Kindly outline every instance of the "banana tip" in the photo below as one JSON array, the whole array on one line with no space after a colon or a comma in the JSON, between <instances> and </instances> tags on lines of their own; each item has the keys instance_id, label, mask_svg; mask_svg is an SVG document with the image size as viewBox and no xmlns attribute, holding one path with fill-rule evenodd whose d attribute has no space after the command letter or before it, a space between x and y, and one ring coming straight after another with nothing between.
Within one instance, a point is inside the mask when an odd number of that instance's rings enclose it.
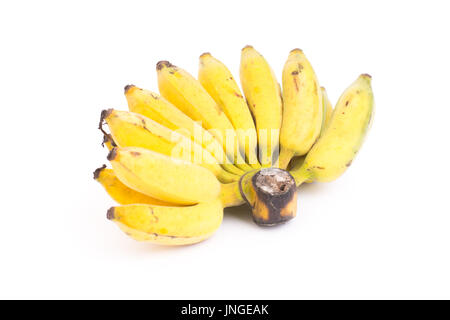
<instances>
[{"instance_id":1,"label":"banana tip","mask_svg":"<svg viewBox=\"0 0 450 320\"><path fill-rule=\"evenodd\" d=\"M112 134L104 134L102 144L103 148L105 144L105 143L110 142L113 147L117 147L117 145L113 139L111 135Z\"/></svg>"},{"instance_id":2,"label":"banana tip","mask_svg":"<svg viewBox=\"0 0 450 320\"><path fill-rule=\"evenodd\" d=\"M129 84L125 86L124 89L124 93L127 94L127 92L131 89L135 87L135 85L131 84Z\"/></svg>"},{"instance_id":3,"label":"banana tip","mask_svg":"<svg viewBox=\"0 0 450 320\"><path fill-rule=\"evenodd\" d=\"M372 76L370 74L364 73L366 74L361 74L361 77L363 78L370 79L368 80L372 79Z\"/></svg>"},{"instance_id":4,"label":"banana tip","mask_svg":"<svg viewBox=\"0 0 450 320\"><path fill-rule=\"evenodd\" d=\"M109 109L105 109L101 111L101 113L99 125L99 129L106 134L103 130L102 126L104 121L113 111L113 109L111 108Z\"/></svg>"},{"instance_id":5,"label":"banana tip","mask_svg":"<svg viewBox=\"0 0 450 320\"><path fill-rule=\"evenodd\" d=\"M99 177L102 170L106 168L106 165L105 164L95 170L93 173L94 178L96 181Z\"/></svg>"},{"instance_id":6,"label":"banana tip","mask_svg":"<svg viewBox=\"0 0 450 320\"><path fill-rule=\"evenodd\" d=\"M200 57L201 58L211 56L211 53L207 52L205 52L201 54Z\"/></svg>"},{"instance_id":7,"label":"banana tip","mask_svg":"<svg viewBox=\"0 0 450 320\"><path fill-rule=\"evenodd\" d=\"M165 67L174 67L174 65L172 65L169 61L163 60L164 61L159 61L156 66L156 69L159 70L163 69Z\"/></svg>"},{"instance_id":8,"label":"banana tip","mask_svg":"<svg viewBox=\"0 0 450 320\"><path fill-rule=\"evenodd\" d=\"M243 47L242 50L243 51L247 49L253 49L253 46L249 45L247 45Z\"/></svg>"},{"instance_id":9,"label":"banana tip","mask_svg":"<svg viewBox=\"0 0 450 320\"><path fill-rule=\"evenodd\" d=\"M117 148L115 147L111 149L107 156L107 160L109 161L113 161L116 158L117 154Z\"/></svg>"},{"instance_id":10,"label":"banana tip","mask_svg":"<svg viewBox=\"0 0 450 320\"><path fill-rule=\"evenodd\" d=\"M112 220L115 219L115 209L114 207L110 207L112 208L108 209L107 214L106 216L108 220Z\"/></svg>"},{"instance_id":11,"label":"banana tip","mask_svg":"<svg viewBox=\"0 0 450 320\"><path fill-rule=\"evenodd\" d=\"M289 52L292 53L303 53L303 50L299 48L294 48L296 49L293 49Z\"/></svg>"}]
</instances>

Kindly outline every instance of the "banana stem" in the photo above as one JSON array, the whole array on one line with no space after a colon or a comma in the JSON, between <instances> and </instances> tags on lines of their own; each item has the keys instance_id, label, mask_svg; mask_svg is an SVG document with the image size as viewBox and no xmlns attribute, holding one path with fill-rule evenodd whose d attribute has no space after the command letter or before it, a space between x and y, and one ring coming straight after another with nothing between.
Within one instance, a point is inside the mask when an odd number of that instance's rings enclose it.
<instances>
[{"instance_id":1,"label":"banana stem","mask_svg":"<svg viewBox=\"0 0 450 320\"><path fill-rule=\"evenodd\" d=\"M291 175L294 177L296 184L297 188L298 187L306 181L309 180L311 180L311 173L304 168L304 166L303 166L299 168L300 169L290 171Z\"/></svg>"},{"instance_id":2,"label":"banana stem","mask_svg":"<svg viewBox=\"0 0 450 320\"><path fill-rule=\"evenodd\" d=\"M292 150L281 148L280 155L279 153L278 166L280 168L286 170L287 167L290 161L293 157L295 154Z\"/></svg>"},{"instance_id":3,"label":"banana stem","mask_svg":"<svg viewBox=\"0 0 450 320\"><path fill-rule=\"evenodd\" d=\"M242 196L252 209L252 216L255 223L262 226L273 226L288 221L296 216L297 204L296 182L290 173L281 169L272 167L250 172L241 177L240 185L240 189Z\"/></svg>"}]
</instances>

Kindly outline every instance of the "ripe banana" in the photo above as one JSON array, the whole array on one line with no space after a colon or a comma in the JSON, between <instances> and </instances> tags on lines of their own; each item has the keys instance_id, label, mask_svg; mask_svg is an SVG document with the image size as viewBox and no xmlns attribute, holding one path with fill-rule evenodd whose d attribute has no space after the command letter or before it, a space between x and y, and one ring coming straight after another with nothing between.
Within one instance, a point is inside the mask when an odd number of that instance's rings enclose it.
<instances>
[{"instance_id":1,"label":"ripe banana","mask_svg":"<svg viewBox=\"0 0 450 320\"><path fill-rule=\"evenodd\" d=\"M202 202L207 202L218 197L221 190L221 185L212 172L205 168L187 161L176 159L164 155L147 149L135 147L119 147L111 150L107 158L112 165L114 172L122 183L132 189L154 198L169 202L188 205L195 204Z\"/></svg>"},{"instance_id":2,"label":"ripe banana","mask_svg":"<svg viewBox=\"0 0 450 320\"><path fill-rule=\"evenodd\" d=\"M153 198L132 189L123 184L118 178L114 172L114 170L106 168L106 164L94 171L94 179L100 183L111 197L114 200L121 205L136 204L150 204L168 206L182 206L175 203L166 202L159 199ZM242 205L244 201L239 189L239 184L237 183L222 184L219 197L224 207L229 207Z\"/></svg>"},{"instance_id":3,"label":"ripe banana","mask_svg":"<svg viewBox=\"0 0 450 320\"><path fill-rule=\"evenodd\" d=\"M235 130L237 135L241 152L245 153L247 161L251 166L257 169L261 167L258 161L257 154L257 138L255 126L252 116L245 100L240 90L231 73L223 63L216 59L209 53L203 53L200 58L198 78L201 84L215 101L224 111L226 115L230 120Z\"/></svg>"},{"instance_id":4,"label":"ripe banana","mask_svg":"<svg viewBox=\"0 0 450 320\"><path fill-rule=\"evenodd\" d=\"M280 148L279 167L285 169L293 156L302 156L308 152L320 134L323 118L322 94L314 70L302 51L299 49L294 49L290 53L288 58L284 66L282 79L283 89L283 101L284 105L283 114L283 119L280 136Z\"/></svg>"},{"instance_id":5,"label":"ripe banana","mask_svg":"<svg viewBox=\"0 0 450 320\"><path fill-rule=\"evenodd\" d=\"M337 103L329 124L325 131L307 155L302 165L294 168L290 171L298 186L306 180L313 180L321 182L327 182L332 181L339 177L350 165L352 161L362 144L371 122L374 105L373 94L371 86L371 75L363 74L343 92Z\"/></svg>"},{"instance_id":6,"label":"ripe banana","mask_svg":"<svg viewBox=\"0 0 450 320\"><path fill-rule=\"evenodd\" d=\"M197 121L201 121L203 126L210 131L223 146L225 151L231 158L235 160L235 165L246 171L253 170L245 161L238 149L239 147L235 131L230 121L222 110L197 80L184 70L173 65L167 61L160 61L157 65L158 83L159 89L162 96L172 103L192 119Z\"/></svg>"},{"instance_id":7,"label":"ripe banana","mask_svg":"<svg viewBox=\"0 0 450 320\"><path fill-rule=\"evenodd\" d=\"M272 163L272 156L278 145L279 132L282 120L282 101L280 88L273 71L263 56L250 46L246 46L242 50L241 54L240 77L243 90L249 107L254 117L258 136L259 154L260 163L264 167L269 167Z\"/></svg>"},{"instance_id":8,"label":"ripe banana","mask_svg":"<svg viewBox=\"0 0 450 320\"><path fill-rule=\"evenodd\" d=\"M140 241L146 241L168 245L184 245L196 243L208 238L218 229L222 221L223 215L223 207L220 200L216 199L215 200L186 207L181 207L163 206L148 204L136 204L113 207L108 210L107 214L107 218L113 221L128 235L134 239Z\"/></svg>"},{"instance_id":9,"label":"ripe banana","mask_svg":"<svg viewBox=\"0 0 450 320\"><path fill-rule=\"evenodd\" d=\"M94 179L98 181L105 189L112 199L122 205L135 204L148 204L170 206L178 206L175 204L171 203L150 197L146 195L131 189L124 185L117 177L112 169L107 169L105 165L94 171Z\"/></svg>"},{"instance_id":10,"label":"ripe banana","mask_svg":"<svg viewBox=\"0 0 450 320\"><path fill-rule=\"evenodd\" d=\"M142 175L137 176L140 160L132 158L127 161L123 160L123 152L133 153L152 152L144 149L134 148L114 148L109 157L117 159L117 153L121 152L122 162L115 166L113 161L114 171L103 166L94 171L94 178L102 184L110 196L123 206L113 207L108 210L107 217L117 223L120 228L128 235L138 241L148 241L168 245L183 245L196 243L210 237L220 225L222 220L224 207L240 205L244 203L240 193L238 183L223 184L217 197L211 194L211 200L186 207L175 203L169 203L143 194L128 187L119 180L114 170L121 172L127 171L125 180L131 183L134 188L142 182ZM154 185L159 183L162 188L169 187L173 184L167 184L167 179L161 181L156 175L151 182L145 185L153 190L159 187ZM145 166L139 170L154 169ZM132 157L141 157L135 153ZM202 176L195 175L198 179ZM179 181L182 183L187 181Z\"/></svg>"},{"instance_id":11,"label":"ripe banana","mask_svg":"<svg viewBox=\"0 0 450 320\"><path fill-rule=\"evenodd\" d=\"M127 85L125 88L125 94L128 104L129 110L147 117L170 129L183 135L202 146L215 157L222 166L226 170L234 174L241 175L245 172L231 164L231 160L228 159L223 149L222 144L217 141L213 136L200 125L187 116L180 110L164 98L157 94L150 91L139 88L133 85Z\"/></svg>"},{"instance_id":12,"label":"ripe banana","mask_svg":"<svg viewBox=\"0 0 450 320\"><path fill-rule=\"evenodd\" d=\"M198 164L210 170L221 182L229 182L238 181L239 177L226 171L218 164L216 159L199 145L182 135L165 127L154 121L144 116L134 113L126 111L120 111L112 109L102 111L101 122L105 121L110 129L113 140L119 147L140 147L161 153L165 155L193 162Z\"/></svg>"}]
</instances>

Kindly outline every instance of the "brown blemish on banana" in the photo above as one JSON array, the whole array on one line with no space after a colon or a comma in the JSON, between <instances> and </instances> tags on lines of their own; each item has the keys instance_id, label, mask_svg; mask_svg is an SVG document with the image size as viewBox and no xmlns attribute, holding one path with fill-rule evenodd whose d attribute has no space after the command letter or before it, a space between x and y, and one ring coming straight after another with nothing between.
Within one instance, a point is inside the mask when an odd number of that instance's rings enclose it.
<instances>
[{"instance_id":1,"label":"brown blemish on banana","mask_svg":"<svg viewBox=\"0 0 450 320\"><path fill-rule=\"evenodd\" d=\"M101 171L105 169L107 167L105 164L95 170L93 173L94 179L97 180L99 178Z\"/></svg>"},{"instance_id":2,"label":"brown blemish on banana","mask_svg":"<svg viewBox=\"0 0 450 320\"><path fill-rule=\"evenodd\" d=\"M127 94L127 93L130 89L135 87L135 85L131 84L127 85L124 87L124 93Z\"/></svg>"},{"instance_id":3,"label":"brown blemish on banana","mask_svg":"<svg viewBox=\"0 0 450 320\"><path fill-rule=\"evenodd\" d=\"M147 131L153 135L157 137L165 140L165 138L161 135L155 133L149 129L147 127L145 123L145 120L142 119L142 129L146 130ZM133 124L136 126L138 126L138 124Z\"/></svg>"},{"instance_id":4,"label":"brown blemish on banana","mask_svg":"<svg viewBox=\"0 0 450 320\"><path fill-rule=\"evenodd\" d=\"M107 156L107 160L109 161L113 161L116 158L117 154L117 148L115 147L111 149Z\"/></svg>"},{"instance_id":5,"label":"brown blemish on banana","mask_svg":"<svg viewBox=\"0 0 450 320\"><path fill-rule=\"evenodd\" d=\"M173 65L168 61L162 60L164 61L159 61L156 66L156 68L158 71L165 67L176 67Z\"/></svg>"},{"instance_id":6,"label":"brown blemish on banana","mask_svg":"<svg viewBox=\"0 0 450 320\"><path fill-rule=\"evenodd\" d=\"M190 237L184 237L180 236L168 235L164 234L164 235L156 233L147 233L150 235L155 237L156 238L161 238L165 239L163 238L178 239L190 239Z\"/></svg>"},{"instance_id":7,"label":"brown blemish on banana","mask_svg":"<svg viewBox=\"0 0 450 320\"><path fill-rule=\"evenodd\" d=\"M219 104L215 103L215 108L218 114L221 115L223 113L223 109L222 108Z\"/></svg>"},{"instance_id":8,"label":"brown blemish on banana","mask_svg":"<svg viewBox=\"0 0 450 320\"><path fill-rule=\"evenodd\" d=\"M107 219L110 220L114 220L115 218L115 209L114 207L110 207L112 208L108 209L107 214Z\"/></svg>"},{"instance_id":9,"label":"brown blemish on banana","mask_svg":"<svg viewBox=\"0 0 450 320\"><path fill-rule=\"evenodd\" d=\"M346 165L346 167L349 167L351 165L352 161L351 159Z\"/></svg>"},{"instance_id":10,"label":"brown blemish on banana","mask_svg":"<svg viewBox=\"0 0 450 320\"><path fill-rule=\"evenodd\" d=\"M294 76L293 78L295 86L296 91L298 92L299 90L299 85L297 81L298 81L297 77Z\"/></svg>"},{"instance_id":11,"label":"brown blemish on banana","mask_svg":"<svg viewBox=\"0 0 450 320\"><path fill-rule=\"evenodd\" d=\"M239 98L243 98L243 96L237 92L234 92L234 95Z\"/></svg>"},{"instance_id":12,"label":"brown blemish on banana","mask_svg":"<svg viewBox=\"0 0 450 320\"><path fill-rule=\"evenodd\" d=\"M294 76L299 74L299 71L295 70L291 72L291 76L292 74Z\"/></svg>"},{"instance_id":13,"label":"brown blemish on banana","mask_svg":"<svg viewBox=\"0 0 450 320\"><path fill-rule=\"evenodd\" d=\"M141 155L141 153L136 151L131 151L130 154L135 157L137 157Z\"/></svg>"},{"instance_id":14,"label":"brown blemish on banana","mask_svg":"<svg viewBox=\"0 0 450 320\"><path fill-rule=\"evenodd\" d=\"M349 102L349 100L347 100L345 104L345 106L348 106Z\"/></svg>"}]
</instances>

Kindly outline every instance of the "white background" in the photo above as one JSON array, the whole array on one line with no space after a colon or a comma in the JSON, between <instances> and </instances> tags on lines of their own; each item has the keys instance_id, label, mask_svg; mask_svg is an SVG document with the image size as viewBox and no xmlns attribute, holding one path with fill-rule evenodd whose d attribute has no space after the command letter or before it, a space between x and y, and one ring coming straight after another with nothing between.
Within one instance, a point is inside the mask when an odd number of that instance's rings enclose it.
<instances>
[{"instance_id":1,"label":"white background","mask_svg":"<svg viewBox=\"0 0 450 320\"><path fill-rule=\"evenodd\" d=\"M450 298L449 120L450 26L446 1L190 1L3 1L0 7L0 71L1 141L0 298L301 298ZM92 178L92 171L105 162L106 150L100 147L101 135L97 128L100 111L108 107L127 109L122 87L130 83L153 90L157 90L155 65L158 60L169 60L196 75L199 54L208 51L225 62L237 77L241 48L250 43L265 56L279 77L288 52L297 46L303 49L333 101L361 73L372 74L377 108L373 127L360 153L344 176L332 183L304 185L299 192L299 216L289 224L265 230L252 224L247 207L227 211L223 224L214 237L198 245L171 248L136 242L128 238L112 223L106 220L106 209L115 204Z\"/></svg>"}]
</instances>

